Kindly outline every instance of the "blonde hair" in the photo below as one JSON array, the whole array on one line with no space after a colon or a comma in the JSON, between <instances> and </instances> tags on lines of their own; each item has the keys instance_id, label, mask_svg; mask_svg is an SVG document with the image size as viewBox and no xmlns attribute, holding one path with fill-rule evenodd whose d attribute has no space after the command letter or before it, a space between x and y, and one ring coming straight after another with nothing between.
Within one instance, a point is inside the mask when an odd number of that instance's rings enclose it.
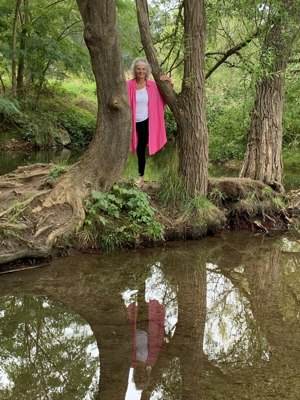
<instances>
[{"instance_id":1,"label":"blonde hair","mask_svg":"<svg viewBox=\"0 0 300 400\"><path fill-rule=\"evenodd\" d=\"M151 74L151 67L148 61L144 58L136 58L133 62L131 66L131 70L132 78L136 78L136 73L135 69L138 64L140 64L140 63L145 65L147 69L147 72L146 79L150 79L149 78Z\"/></svg>"}]
</instances>

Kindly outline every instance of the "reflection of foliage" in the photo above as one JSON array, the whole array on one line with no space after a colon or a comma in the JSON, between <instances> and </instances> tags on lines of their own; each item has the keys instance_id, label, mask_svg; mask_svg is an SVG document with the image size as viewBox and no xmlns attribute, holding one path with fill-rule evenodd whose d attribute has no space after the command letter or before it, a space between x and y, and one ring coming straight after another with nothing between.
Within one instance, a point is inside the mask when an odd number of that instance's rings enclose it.
<instances>
[{"instance_id":1,"label":"reflection of foliage","mask_svg":"<svg viewBox=\"0 0 300 400\"><path fill-rule=\"evenodd\" d=\"M0 391L0 398L8 400L58 399L71 400L92 399L96 389L98 364L98 352L93 334L90 329L82 318L71 313L60 304L52 301L45 297L18 297L11 296L0 299L0 318L1 322L0 335L0 380L2 384Z\"/></svg>"},{"instance_id":2,"label":"reflection of foliage","mask_svg":"<svg viewBox=\"0 0 300 400\"><path fill-rule=\"evenodd\" d=\"M229 280L219 273L208 272L208 309L205 342L205 350L209 358L214 361L220 363L224 362L233 366L237 363L247 364L256 359L262 359L267 357L267 344L254 319L248 299L244 297L240 291L236 289ZM211 265L210 269L214 270L216 266Z\"/></svg>"},{"instance_id":3,"label":"reflection of foliage","mask_svg":"<svg viewBox=\"0 0 300 400\"><path fill-rule=\"evenodd\" d=\"M284 319L289 323L299 319L300 291L300 258L298 255L300 252L300 241L287 238L282 239L282 248L284 256L282 256L283 260L280 272L280 281L281 289L279 296L280 312L284 313Z\"/></svg>"},{"instance_id":4,"label":"reflection of foliage","mask_svg":"<svg viewBox=\"0 0 300 400\"><path fill-rule=\"evenodd\" d=\"M181 391L181 386L182 382L181 375L180 362L179 358L173 358L169 364L169 368L165 370L160 380L157 384L153 392L155 399L160 400L176 400L181 397L178 395Z\"/></svg>"}]
</instances>

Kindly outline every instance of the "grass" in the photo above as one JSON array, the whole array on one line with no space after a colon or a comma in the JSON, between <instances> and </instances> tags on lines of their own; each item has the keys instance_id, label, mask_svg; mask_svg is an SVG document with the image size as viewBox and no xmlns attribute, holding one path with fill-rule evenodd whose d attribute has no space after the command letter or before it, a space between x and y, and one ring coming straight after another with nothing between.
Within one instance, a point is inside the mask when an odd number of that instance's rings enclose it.
<instances>
[{"instance_id":1,"label":"grass","mask_svg":"<svg viewBox=\"0 0 300 400\"><path fill-rule=\"evenodd\" d=\"M162 173L161 179L160 180L161 184L158 199L159 205L170 210L177 216L177 221L181 223L190 223L199 227L205 227L209 225L218 225L224 221L224 217L223 212L216 207L209 198L196 194L190 195L186 192L183 180L178 173L178 157L174 151L168 158ZM219 199L223 197L222 192L218 193Z\"/></svg>"},{"instance_id":2,"label":"grass","mask_svg":"<svg viewBox=\"0 0 300 400\"><path fill-rule=\"evenodd\" d=\"M96 87L95 83L91 81L87 81L80 79L74 79L73 77L73 79L62 82L61 86L64 91L69 94L73 95L75 98L84 96L86 97L92 102L96 101Z\"/></svg>"}]
</instances>

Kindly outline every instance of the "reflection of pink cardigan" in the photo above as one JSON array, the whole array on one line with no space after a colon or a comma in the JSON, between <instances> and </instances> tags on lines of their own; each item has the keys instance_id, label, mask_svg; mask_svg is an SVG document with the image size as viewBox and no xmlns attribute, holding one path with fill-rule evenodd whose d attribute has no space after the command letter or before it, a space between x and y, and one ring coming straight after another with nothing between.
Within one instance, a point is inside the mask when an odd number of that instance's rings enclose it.
<instances>
[{"instance_id":1,"label":"reflection of pink cardigan","mask_svg":"<svg viewBox=\"0 0 300 400\"><path fill-rule=\"evenodd\" d=\"M156 300L150 300L148 304L148 316L149 320L148 325L148 356L146 362L147 366L154 366L157 360L162 346L164 341L164 329L165 311L163 306ZM131 303L127 308L127 311L131 324L133 340L131 367L135 368L137 366L136 351L136 342L137 318L138 308L135 303Z\"/></svg>"},{"instance_id":2,"label":"reflection of pink cardigan","mask_svg":"<svg viewBox=\"0 0 300 400\"><path fill-rule=\"evenodd\" d=\"M148 94L148 102L149 124L149 140L148 144L149 148L149 154L152 155L161 149L167 142L164 118L164 113L165 103L161 95L155 82L151 80L147 80L146 87ZM132 134L130 151L135 152L137 145L136 120L136 79L127 81L127 86L130 106L132 111Z\"/></svg>"}]
</instances>

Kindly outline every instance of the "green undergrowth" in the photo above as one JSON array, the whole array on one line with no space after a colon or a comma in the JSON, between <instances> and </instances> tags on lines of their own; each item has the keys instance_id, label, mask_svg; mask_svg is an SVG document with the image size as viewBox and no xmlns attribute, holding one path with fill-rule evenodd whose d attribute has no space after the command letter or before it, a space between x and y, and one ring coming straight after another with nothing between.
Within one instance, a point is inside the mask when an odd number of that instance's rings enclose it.
<instances>
[{"instance_id":1,"label":"green undergrowth","mask_svg":"<svg viewBox=\"0 0 300 400\"><path fill-rule=\"evenodd\" d=\"M24 96L18 99L10 98L0 94L0 130L5 131L6 135L22 142L27 142L38 148L58 147L62 145L67 135L69 136L70 144L74 146L86 146L90 141L94 133L96 124L97 104L95 90L90 83L81 82L81 85L61 84L49 84L42 93L37 103L34 91L28 90Z\"/></svg>"},{"instance_id":2,"label":"green undergrowth","mask_svg":"<svg viewBox=\"0 0 300 400\"><path fill-rule=\"evenodd\" d=\"M177 155L172 155L166 163L166 166L162 172L158 197L158 202L160 206L169 210L176 216L177 222L193 225L197 225L198 227L207 228L218 225L222 225L225 221L225 217L222 211L208 198L197 194L189 195L186 190L182 179L178 172L178 159Z\"/></svg>"},{"instance_id":3,"label":"green undergrowth","mask_svg":"<svg viewBox=\"0 0 300 400\"><path fill-rule=\"evenodd\" d=\"M86 217L84 227L80 234L81 241L89 247L91 243L96 247L106 251L110 251L120 248L135 247L140 245L144 242L151 242L162 241L164 237L164 230L162 225L156 218L154 209L151 205L149 196L139 190L131 184L122 184L118 185L114 185L109 192L93 191L91 198L85 203Z\"/></svg>"},{"instance_id":4,"label":"green undergrowth","mask_svg":"<svg viewBox=\"0 0 300 400\"><path fill-rule=\"evenodd\" d=\"M51 169L47 178L47 181L51 181L54 182L58 180L61 176L62 175L66 172L69 167L70 166L63 164L59 164L61 165L55 165L54 168Z\"/></svg>"}]
</instances>

